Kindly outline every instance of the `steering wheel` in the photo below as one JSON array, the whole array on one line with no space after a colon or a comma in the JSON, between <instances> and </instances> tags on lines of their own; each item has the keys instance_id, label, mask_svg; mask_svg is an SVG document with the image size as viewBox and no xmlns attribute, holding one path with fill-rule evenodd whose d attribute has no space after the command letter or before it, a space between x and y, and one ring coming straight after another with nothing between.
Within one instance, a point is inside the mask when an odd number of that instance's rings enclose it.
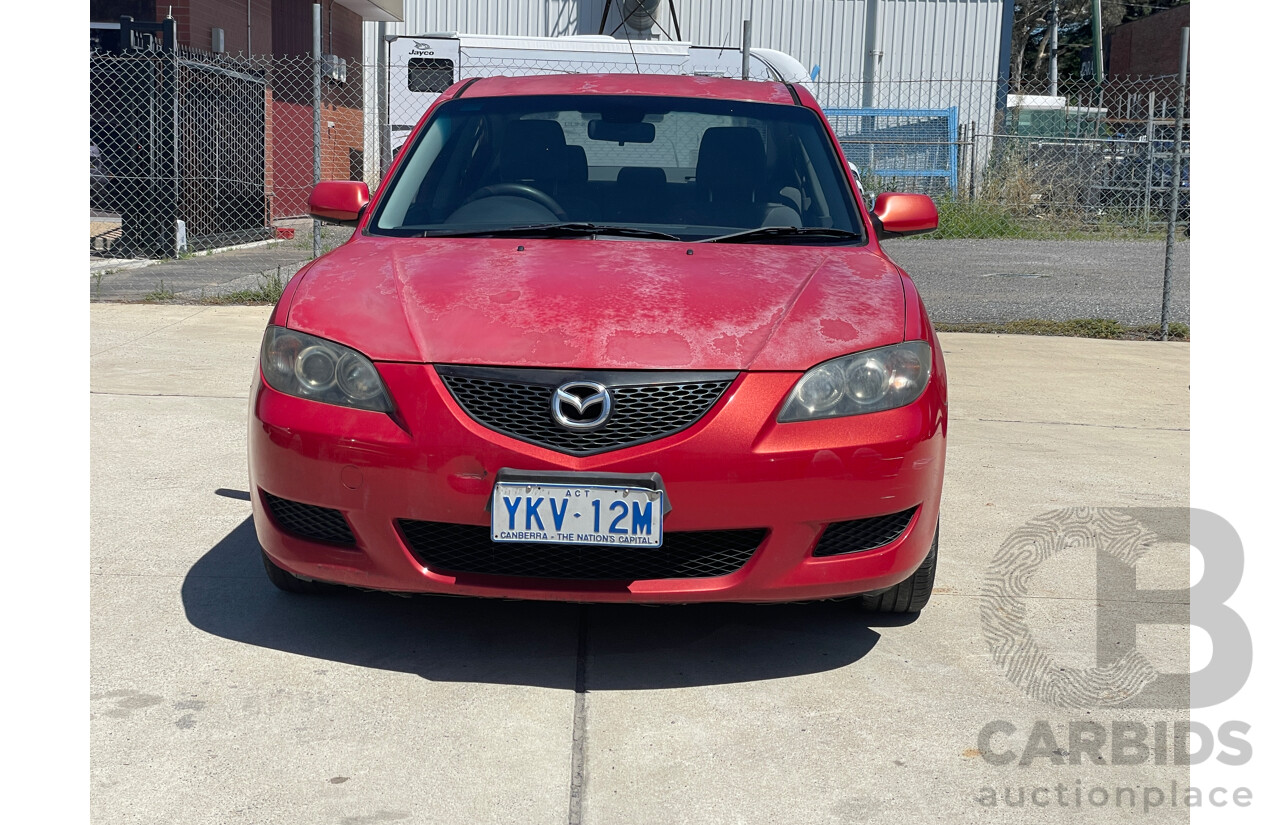
<instances>
[{"instance_id":1,"label":"steering wheel","mask_svg":"<svg viewBox=\"0 0 1280 825\"><path fill-rule=\"evenodd\" d=\"M563 221L567 220L567 214L561 206L552 197L541 190L529 185L520 183L500 183L483 187L475 192L464 201L464 205L484 198L498 196L513 196L525 198L535 202L552 212L557 219Z\"/></svg>"}]
</instances>

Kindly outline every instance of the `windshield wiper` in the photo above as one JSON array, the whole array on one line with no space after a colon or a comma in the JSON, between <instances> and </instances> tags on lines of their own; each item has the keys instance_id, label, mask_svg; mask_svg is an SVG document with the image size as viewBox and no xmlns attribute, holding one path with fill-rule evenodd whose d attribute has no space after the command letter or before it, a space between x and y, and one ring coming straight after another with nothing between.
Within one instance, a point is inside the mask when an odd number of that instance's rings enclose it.
<instances>
[{"instance_id":1,"label":"windshield wiper","mask_svg":"<svg viewBox=\"0 0 1280 825\"><path fill-rule=\"evenodd\" d=\"M752 229L705 239L698 242L709 243L740 243L766 239L809 238L824 238L845 241L861 241L864 237L859 233L836 228L775 226Z\"/></svg>"},{"instance_id":2,"label":"windshield wiper","mask_svg":"<svg viewBox=\"0 0 1280 825\"><path fill-rule=\"evenodd\" d=\"M568 222L564 223L538 224L518 226L457 231L439 230L427 230L422 233L422 237L505 237L510 236L565 237L606 235L667 240L682 240L676 235L633 227L604 225L582 222Z\"/></svg>"}]
</instances>

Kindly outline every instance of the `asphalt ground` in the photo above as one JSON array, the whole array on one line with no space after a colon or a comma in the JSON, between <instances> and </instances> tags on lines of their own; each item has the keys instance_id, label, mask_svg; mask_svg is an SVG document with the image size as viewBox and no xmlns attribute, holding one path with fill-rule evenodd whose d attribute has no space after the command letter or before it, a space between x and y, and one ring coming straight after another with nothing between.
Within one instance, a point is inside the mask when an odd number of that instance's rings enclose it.
<instances>
[{"instance_id":1,"label":"asphalt ground","mask_svg":"<svg viewBox=\"0 0 1280 825\"><path fill-rule=\"evenodd\" d=\"M886 241L885 250L910 274L920 290L932 319L939 323L996 322L1026 319L1062 321L1085 318L1102 318L1132 325L1160 323L1166 248L1163 243L1127 241L957 240L909 238ZM1171 281L1169 321L1190 324L1190 241L1175 243L1170 269Z\"/></svg>"},{"instance_id":2,"label":"asphalt ground","mask_svg":"<svg viewBox=\"0 0 1280 825\"><path fill-rule=\"evenodd\" d=\"M144 301L170 301L176 303L195 303L234 292L258 289L278 277L284 283L311 259L313 243L309 221L288 221L295 234L294 238L262 242L202 252L170 260L122 259L91 257L89 301L135 302ZM351 229L335 226L323 226L321 251L332 249L350 237Z\"/></svg>"},{"instance_id":3,"label":"asphalt ground","mask_svg":"<svg viewBox=\"0 0 1280 825\"><path fill-rule=\"evenodd\" d=\"M1184 522L1189 498L1189 344L954 334L941 336L951 384L950 426L938 577L933 600L916 621L875 620L837 602L776 606L592 606L348 593L302 598L275 591L261 570L247 496L245 441L249 382L268 308L96 304L90 307L91 546L90 803L94 823L827 823L1128 821L1187 822L1187 807L1168 804L1172 782L1185 791L1190 769L1150 752L1135 764L1113 764L1109 738L1096 759L1069 731L1171 730L1188 716L1185 691L1142 693L1147 709L1055 704L1045 697L1056 672L1085 670L1124 636L1099 621L1105 606L1132 605L1095 575L1102 550L1077 540L1019 573L1026 592L1015 611L993 602L991 582L1010 583L1006 539L1045 512L1106 526L1134 518L1156 533L1136 567L1141 588L1167 591L1168 624L1141 627L1137 651L1159 671L1188 673L1191 635L1182 623L1190 574ZM1002 615L1027 629L1050 668L1034 679L995 660L987 638L1001 639ZM1003 731L984 743L979 733L993 723Z\"/></svg>"},{"instance_id":4,"label":"asphalt ground","mask_svg":"<svg viewBox=\"0 0 1280 825\"><path fill-rule=\"evenodd\" d=\"M991 240L947 240L911 238L887 241L884 248L915 280L933 320L939 323L994 322L1027 319L1062 321L1083 318L1102 318L1135 325L1160 323L1165 246L1156 242ZM239 290L252 290L277 273L285 280L310 258L310 231L299 230L294 239L149 265L96 258L91 266L89 298L97 302L139 301L171 294L173 303L194 302ZM1190 284L1189 241L1175 244L1169 321L1190 323ZM338 244L351 230L326 226L324 244Z\"/></svg>"}]
</instances>

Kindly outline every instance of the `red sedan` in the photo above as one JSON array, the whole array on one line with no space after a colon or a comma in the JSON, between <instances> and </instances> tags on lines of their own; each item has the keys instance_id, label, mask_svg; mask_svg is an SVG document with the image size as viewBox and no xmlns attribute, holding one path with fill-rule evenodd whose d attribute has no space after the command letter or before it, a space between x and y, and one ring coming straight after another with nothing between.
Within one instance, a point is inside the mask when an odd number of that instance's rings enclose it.
<instances>
[{"instance_id":1,"label":"red sedan","mask_svg":"<svg viewBox=\"0 0 1280 825\"><path fill-rule=\"evenodd\" d=\"M269 321L252 390L248 446L254 519L270 581L290 592L315 592L336 584L387 591L603 602L790 601L859 595L864 609L916 613L929 598L934 578L947 420L945 370L937 338L912 281L881 250L879 238L935 229L938 212L928 197L887 193L867 212L831 129L803 86L694 77L568 75L464 81L447 90L421 121L375 197L359 182L322 182L310 196L313 215L356 226L352 239L294 276Z\"/></svg>"}]
</instances>

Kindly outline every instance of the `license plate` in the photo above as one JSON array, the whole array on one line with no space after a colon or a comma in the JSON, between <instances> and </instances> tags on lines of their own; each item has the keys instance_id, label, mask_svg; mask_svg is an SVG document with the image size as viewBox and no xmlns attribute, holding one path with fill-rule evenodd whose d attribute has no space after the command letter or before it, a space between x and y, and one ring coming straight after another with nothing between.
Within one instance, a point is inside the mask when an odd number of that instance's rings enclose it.
<instances>
[{"instance_id":1,"label":"license plate","mask_svg":"<svg viewBox=\"0 0 1280 825\"><path fill-rule=\"evenodd\" d=\"M597 545L627 545L659 548L662 543L663 494L661 490L625 486L558 483L498 482L495 487L491 510L491 539L496 542L522 542Z\"/></svg>"}]
</instances>

